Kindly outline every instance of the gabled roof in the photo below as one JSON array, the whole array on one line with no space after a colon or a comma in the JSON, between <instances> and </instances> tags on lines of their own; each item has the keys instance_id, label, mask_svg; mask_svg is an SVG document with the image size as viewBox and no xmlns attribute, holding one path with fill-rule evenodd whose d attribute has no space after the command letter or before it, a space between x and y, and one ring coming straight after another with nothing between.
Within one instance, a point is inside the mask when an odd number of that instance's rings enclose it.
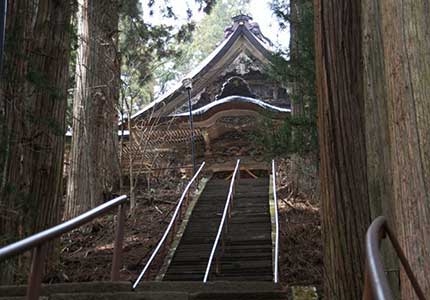
<instances>
[{"instance_id":1,"label":"gabled roof","mask_svg":"<svg viewBox=\"0 0 430 300\"><path fill-rule=\"evenodd\" d=\"M204 60L193 70L184 77L192 79L193 85L192 95L193 97L201 91L204 86L222 72L224 68L230 64L243 52L248 52L265 64L269 64L272 51L272 45L260 32L258 37L253 32L258 33L259 29L255 30L255 23L250 23L246 20L238 18L231 28L233 32ZM146 106L131 117L132 119L150 116L156 117L170 114L187 100L187 96L180 81L168 92Z\"/></svg>"}]
</instances>

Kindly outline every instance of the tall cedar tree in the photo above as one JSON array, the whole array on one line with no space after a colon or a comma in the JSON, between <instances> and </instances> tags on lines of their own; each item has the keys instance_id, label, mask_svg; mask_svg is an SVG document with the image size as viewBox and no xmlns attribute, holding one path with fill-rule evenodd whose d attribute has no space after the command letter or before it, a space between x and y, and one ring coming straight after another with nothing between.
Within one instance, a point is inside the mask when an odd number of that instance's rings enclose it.
<instances>
[{"instance_id":1,"label":"tall cedar tree","mask_svg":"<svg viewBox=\"0 0 430 300\"><path fill-rule=\"evenodd\" d=\"M373 145L380 143L378 152L373 147L374 155L371 161L380 160L379 173L372 176L384 176L378 182L379 186L376 192L380 192L384 212L393 217L397 235L409 261L426 295L430 294L430 166L430 54L430 39L429 22L430 8L427 1L421 0L394 1L388 0L379 1L365 0L362 14L369 24L374 24L371 35L362 35L367 53L363 60L368 81L364 82L367 90L366 110L379 125L377 130L383 139L378 141L370 126L368 136ZM416 299L410 284L405 275L401 272L401 299ZM377 119L378 114L383 117Z\"/></svg>"},{"instance_id":2,"label":"tall cedar tree","mask_svg":"<svg viewBox=\"0 0 430 300\"><path fill-rule=\"evenodd\" d=\"M282 55L280 58L276 56L273 62L272 73L287 86L290 86L290 93L292 104L293 115L300 118L304 116L308 117L315 118L316 114L315 93L315 62L314 39L314 17L313 0L292 0L288 2L280 0L272 0L272 10L277 17L281 27L285 27L288 22L290 30L289 57L288 61L283 62Z\"/></svg>"},{"instance_id":3,"label":"tall cedar tree","mask_svg":"<svg viewBox=\"0 0 430 300\"><path fill-rule=\"evenodd\" d=\"M382 37L380 10L379 4L375 1L371 0L369 1L364 1L362 6L363 12L363 48L364 76L365 116L368 181L369 196L371 207L372 220L378 216L383 215L387 217L391 228L396 231L396 225L395 210L393 198L393 179L391 175L391 152L388 121L388 105L387 92L385 88L381 83L381 79L385 77ZM394 297L399 298L399 266L398 259L391 244L386 240L382 244L385 268L391 271L387 273L389 279L389 283L394 292Z\"/></svg>"},{"instance_id":4,"label":"tall cedar tree","mask_svg":"<svg viewBox=\"0 0 430 300\"><path fill-rule=\"evenodd\" d=\"M68 76L68 65L70 50L70 29L71 3L67 1L41 0L34 3L27 0L11 0L8 4L6 32L5 67L0 87L0 194L0 244L4 245L22 237L44 229L58 223L60 214L59 210L62 192L63 150L64 146L66 99ZM9 260L0 267L0 282L4 283L11 282L16 272L16 260Z\"/></svg>"},{"instance_id":5,"label":"tall cedar tree","mask_svg":"<svg viewBox=\"0 0 430 300\"><path fill-rule=\"evenodd\" d=\"M301 5L300 0L290 0L290 43L289 47L290 61L294 64L298 64L300 55L300 45L299 34L301 19ZM299 86L302 78L297 78L292 84L291 95L292 93L292 112L294 116L299 116L303 115L304 105Z\"/></svg>"},{"instance_id":6,"label":"tall cedar tree","mask_svg":"<svg viewBox=\"0 0 430 300\"><path fill-rule=\"evenodd\" d=\"M118 50L119 1L105 0L96 1L80 0L78 4L78 26L79 46L76 64L76 84L74 93L73 114L73 134L72 139L70 169L67 198L65 212L65 217L70 218L80 214L100 204L104 198L108 198L119 175L117 128L118 124L117 108L119 96L120 74L120 67Z\"/></svg>"},{"instance_id":7,"label":"tall cedar tree","mask_svg":"<svg viewBox=\"0 0 430 300\"><path fill-rule=\"evenodd\" d=\"M317 120L317 109L315 87L315 56L314 33L314 0L292 0L289 3L281 0L272 0L272 10L277 17L281 27L285 27L287 22L290 28L289 60L285 60L282 52L277 54L272 57L272 63L269 69L269 73L272 78L280 82L286 87L290 87L290 94L292 105L293 114L285 122L283 128L279 131L286 136L284 145L280 144L276 149L283 149L284 154L299 153L318 153Z\"/></svg>"},{"instance_id":8,"label":"tall cedar tree","mask_svg":"<svg viewBox=\"0 0 430 300\"><path fill-rule=\"evenodd\" d=\"M359 299L362 286L364 228L371 212L375 214L383 213L389 217L408 259L426 295L430 293L430 216L430 195L428 183L430 179L430 96L430 55L428 51L430 40L428 17L430 9L425 1L378 1L374 0L354 1L318 0L316 4L316 29L317 75L321 156L321 177L326 278L326 297L330 299ZM405 275L401 273L401 295L403 299L415 299L414 293ZM363 135L366 139L364 146Z\"/></svg>"},{"instance_id":9,"label":"tall cedar tree","mask_svg":"<svg viewBox=\"0 0 430 300\"><path fill-rule=\"evenodd\" d=\"M317 91L318 103L318 118L320 153L320 167L322 222L324 248L325 282L325 298L330 299L339 299L360 300L362 291L365 258L364 243L366 230L370 222L370 210L368 198L364 120L363 74L361 43L360 1L326 0L316 0L315 5Z\"/></svg>"}]
</instances>

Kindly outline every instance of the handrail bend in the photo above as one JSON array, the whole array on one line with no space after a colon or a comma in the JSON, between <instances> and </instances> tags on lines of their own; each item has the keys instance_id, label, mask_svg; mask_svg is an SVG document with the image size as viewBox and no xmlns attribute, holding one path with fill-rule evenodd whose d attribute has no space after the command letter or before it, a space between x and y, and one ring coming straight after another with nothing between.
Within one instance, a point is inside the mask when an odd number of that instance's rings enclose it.
<instances>
[{"instance_id":1,"label":"handrail bend","mask_svg":"<svg viewBox=\"0 0 430 300\"><path fill-rule=\"evenodd\" d=\"M0 249L0 262L14 256L35 248L32 260L32 264L30 273L26 299L38 299L39 295L45 262L46 252L46 244L56 238L81 226L110 211L115 207L119 207L117 225L115 237L113 258L111 272L111 280L115 281L119 280L119 272L121 260L124 224L125 220L125 209L123 204L127 201L127 195L122 195L90 210L74 218L7 246Z\"/></svg>"},{"instance_id":2,"label":"handrail bend","mask_svg":"<svg viewBox=\"0 0 430 300\"><path fill-rule=\"evenodd\" d=\"M394 298L385 273L379 248L382 240L388 236L397 254L406 274L410 281L419 300L424 300L426 299L422 290L402 250L398 241L388 225L386 217L380 216L373 221L366 234L366 265L365 284L363 296L363 300L392 300Z\"/></svg>"},{"instance_id":3,"label":"handrail bend","mask_svg":"<svg viewBox=\"0 0 430 300\"><path fill-rule=\"evenodd\" d=\"M214 256L224 227L227 215L230 209L230 204L233 197L233 192L236 179L237 175L240 174L239 167L240 163L240 159L238 159L232 177L230 184L229 190L220 224L218 230L212 249L210 255L206 269L203 281L205 283L207 282L211 267Z\"/></svg>"},{"instance_id":4,"label":"handrail bend","mask_svg":"<svg viewBox=\"0 0 430 300\"><path fill-rule=\"evenodd\" d=\"M195 180L199 175L205 165L204 161L192 178L188 183L184 191L181 196L179 201L173 214L171 220L166 229L162 237L154 250L151 255L145 266L132 286L133 290L137 287L146 272L154 259L158 253L158 252L165 241L169 233L175 222L184 200L191 186Z\"/></svg>"},{"instance_id":5,"label":"handrail bend","mask_svg":"<svg viewBox=\"0 0 430 300\"><path fill-rule=\"evenodd\" d=\"M125 202L128 196L124 195L107 202L70 220L48 229L28 237L24 239L4 247L0 249L0 261L7 259L11 257L22 253L60 236L65 233L77 228L84 224L89 222L115 207Z\"/></svg>"},{"instance_id":6,"label":"handrail bend","mask_svg":"<svg viewBox=\"0 0 430 300\"><path fill-rule=\"evenodd\" d=\"M275 241L274 262L274 283L278 283L279 277L278 272L279 274L279 264L278 260L279 254L279 228L278 207L277 197L276 186L276 173L275 162L276 161L272 160L272 167L273 189L274 205L275 215Z\"/></svg>"}]
</instances>

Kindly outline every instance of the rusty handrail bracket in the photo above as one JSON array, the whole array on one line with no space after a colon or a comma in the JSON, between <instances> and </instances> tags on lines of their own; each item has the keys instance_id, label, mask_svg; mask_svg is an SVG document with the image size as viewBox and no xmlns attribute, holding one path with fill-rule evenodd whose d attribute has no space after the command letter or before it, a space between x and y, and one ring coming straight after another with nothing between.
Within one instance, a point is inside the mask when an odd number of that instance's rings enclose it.
<instances>
[{"instance_id":1,"label":"rusty handrail bracket","mask_svg":"<svg viewBox=\"0 0 430 300\"><path fill-rule=\"evenodd\" d=\"M386 218L382 216L380 216L373 221L366 234L366 263L365 286L363 299L390 300L394 299L393 295L386 276L380 252L381 241L388 236L393 246L418 298L418 299L422 300L426 299L422 290L413 272L399 243L394 234L389 227Z\"/></svg>"}]
</instances>

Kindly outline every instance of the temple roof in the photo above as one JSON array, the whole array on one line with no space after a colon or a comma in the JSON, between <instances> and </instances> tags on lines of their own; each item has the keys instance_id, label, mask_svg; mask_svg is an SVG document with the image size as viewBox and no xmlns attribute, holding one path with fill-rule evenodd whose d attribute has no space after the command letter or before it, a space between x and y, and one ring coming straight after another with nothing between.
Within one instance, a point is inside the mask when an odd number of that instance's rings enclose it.
<instances>
[{"instance_id":1,"label":"temple roof","mask_svg":"<svg viewBox=\"0 0 430 300\"><path fill-rule=\"evenodd\" d=\"M280 121L284 120L287 115L291 113L291 109L287 108L281 108L267 103L261 100L253 98L238 96L231 96L215 101L205 106L192 111L194 118L194 133L196 141L203 141L204 130L213 129L218 126L224 127L229 126L254 126L258 120L258 116L266 116L270 115L271 119L276 119ZM143 120L138 126L139 130L133 132L138 136L138 140L147 141L154 149L163 145L172 145L176 143L183 143L189 141L191 134L191 130L189 127L189 113L179 113L166 116L150 118ZM230 117L234 116L235 121ZM221 125L216 125L220 121ZM129 135L127 130L125 135Z\"/></svg>"},{"instance_id":2,"label":"temple roof","mask_svg":"<svg viewBox=\"0 0 430 300\"><path fill-rule=\"evenodd\" d=\"M271 55L273 51L271 42L262 34L257 23L251 22L252 18L246 15L240 15L233 18L234 24L226 29L226 37L208 57L204 60L194 69L182 78L190 78L193 84L192 97L196 96L200 92L212 81L240 55L245 52L250 54L264 64L269 64ZM166 116L172 113L179 107L187 101L187 96L180 81L169 91L157 99L146 106L131 117L133 119L145 117L150 115L154 117Z\"/></svg>"},{"instance_id":3,"label":"temple roof","mask_svg":"<svg viewBox=\"0 0 430 300\"><path fill-rule=\"evenodd\" d=\"M207 120L212 118L216 119L223 116L231 116L249 114L256 116L257 114L261 115L270 116L274 119L279 119L283 120L285 116L291 114L291 109L278 107L267 103L259 99L240 96L230 96L225 98L214 101L198 109L192 110L195 128L204 127L203 123ZM148 118L142 121L139 126L142 128L147 127L152 127L155 123L160 124L168 125L169 129L174 123L175 125L186 124L185 127L188 127L189 117L189 112L185 112L181 113L174 113L164 116Z\"/></svg>"},{"instance_id":4,"label":"temple roof","mask_svg":"<svg viewBox=\"0 0 430 300\"><path fill-rule=\"evenodd\" d=\"M239 109L245 107L249 109L254 108L254 110L261 110L261 109L272 112L277 113L291 113L291 109L287 108L281 108L267 103L261 100L253 98L240 96L230 96L210 103L205 106L192 111L193 116L200 116L210 112L210 111L230 103L230 107L235 107ZM172 117L188 117L189 113L187 112L183 112L185 113L171 114ZM245 106L241 105L245 103Z\"/></svg>"}]
</instances>

